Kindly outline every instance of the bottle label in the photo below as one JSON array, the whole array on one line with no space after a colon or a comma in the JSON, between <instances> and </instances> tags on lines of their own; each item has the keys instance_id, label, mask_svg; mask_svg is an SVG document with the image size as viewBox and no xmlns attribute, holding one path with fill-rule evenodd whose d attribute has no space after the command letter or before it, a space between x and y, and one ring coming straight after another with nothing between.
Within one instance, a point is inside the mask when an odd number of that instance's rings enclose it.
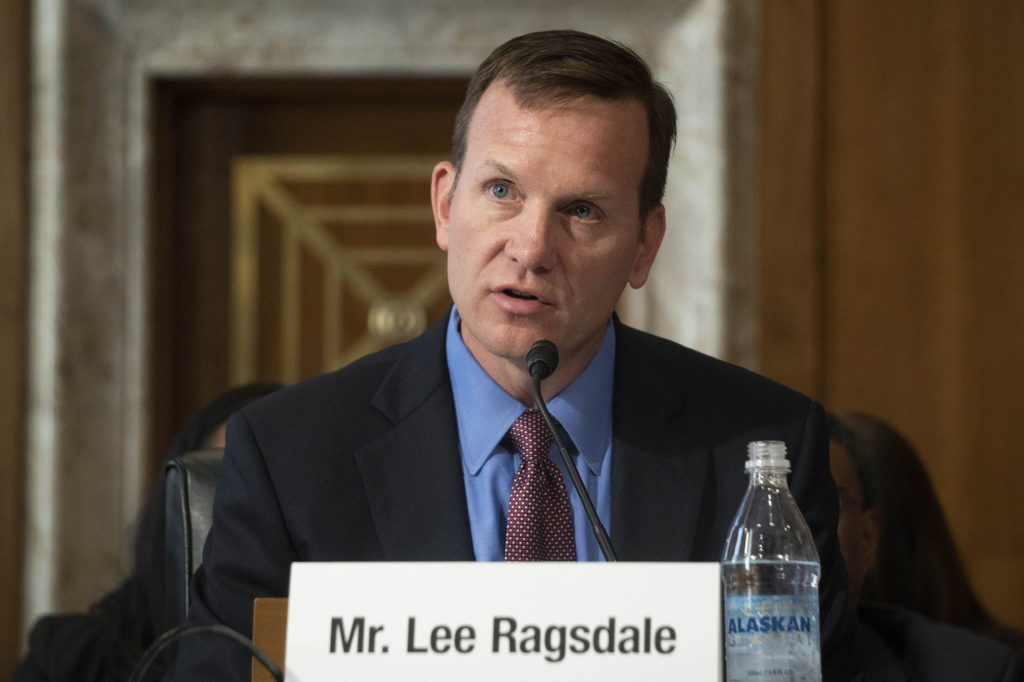
<instances>
[{"instance_id":1,"label":"bottle label","mask_svg":"<svg viewBox=\"0 0 1024 682\"><path fill-rule=\"evenodd\" d=\"M725 600L725 640L727 681L732 682L820 682L820 644L818 604L816 594L804 595L750 595L728 596Z\"/></svg>"}]
</instances>

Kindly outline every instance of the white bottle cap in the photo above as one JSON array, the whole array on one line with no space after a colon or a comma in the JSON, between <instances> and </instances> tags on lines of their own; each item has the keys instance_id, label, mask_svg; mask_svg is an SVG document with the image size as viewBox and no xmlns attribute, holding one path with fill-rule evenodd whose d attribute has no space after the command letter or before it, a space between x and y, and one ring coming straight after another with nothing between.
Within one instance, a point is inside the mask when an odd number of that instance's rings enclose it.
<instances>
[{"instance_id":1,"label":"white bottle cap","mask_svg":"<svg viewBox=\"0 0 1024 682\"><path fill-rule=\"evenodd\" d=\"M744 466L748 472L755 469L764 470L770 470L785 473L790 472L790 465L786 456L787 449L785 443L781 441L753 441L748 444L748 459Z\"/></svg>"}]
</instances>

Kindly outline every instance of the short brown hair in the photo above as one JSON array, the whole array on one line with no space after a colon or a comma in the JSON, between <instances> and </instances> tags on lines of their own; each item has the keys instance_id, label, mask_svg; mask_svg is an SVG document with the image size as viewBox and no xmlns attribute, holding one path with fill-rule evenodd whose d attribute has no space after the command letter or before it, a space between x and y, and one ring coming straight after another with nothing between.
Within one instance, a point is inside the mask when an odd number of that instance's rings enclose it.
<instances>
[{"instance_id":1,"label":"short brown hair","mask_svg":"<svg viewBox=\"0 0 1024 682\"><path fill-rule=\"evenodd\" d=\"M465 155L470 121L483 94L492 83L500 81L509 87L521 107L537 108L588 95L607 100L635 99L643 105L647 113L649 146L647 161L639 189L640 220L644 220L652 209L661 203L666 183L668 161L676 134L676 115L671 96L663 86L654 80L649 66L636 52L621 43L573 30L553 30L526 34L512 39L495 49L479 66L469 83L466 97L457 116L452 151L452 162L458 175Z\"/></svg>"}]
</instances>

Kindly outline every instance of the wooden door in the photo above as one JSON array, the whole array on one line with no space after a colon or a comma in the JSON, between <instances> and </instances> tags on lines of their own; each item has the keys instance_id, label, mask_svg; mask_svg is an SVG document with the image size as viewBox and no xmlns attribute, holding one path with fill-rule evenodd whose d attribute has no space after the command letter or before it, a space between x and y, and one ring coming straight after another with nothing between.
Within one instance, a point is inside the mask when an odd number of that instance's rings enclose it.
<instances>
[{"instance_id":1,"label":"wooden door","mask_svg":"<svg viewBox=\"0 0 1024 682\"><path fill-rule=\"evenodd\" d=\"M21 655L22 641L21 614L25 512L25 418L27 402L28 328L29 165L28 160L30 82L29 35L30 4L24 0L0 3L0 151L0 242L0 353L0 443L0 526L4 527L0 540L0 679L8 679Z\"/></svg>"},{"instance_id":2,"label":"wooden door","mask_svg":"<svg viewBox=\"0 0 1024 682\"><path fill-rule=\"evenodd\" d=\"M764 4L762 122L762 371L821 399L830 409L867 411L884 418L906 434L920 452L935 483L972 579L989 609L1006 624L1024 629L1024 535L1019 488L1024 478L1024 421L1018 416L1024 400L1024 125L1024 5L1014 0L939 0L929 3L894 3L881 0L802 1Z\"/></svg>"},{"instance_id":3,"label":"wooden door","mask_svg":"<svg viewBox=\"0 0 1024 682\"><path fill-rule=\"evenodd\" d=\"M156 167L153 242L152 450L155 470L176 430L200 407L231 385L255 379L274 379L289 383L334 368L366 352L408 336L442 315L448 304L443 255L435 245L429 202L429 178L433 163L448 157L455 116L465 91L465 79L349 78L168 79L154 84Z\"/></svg>"}]
</instances>

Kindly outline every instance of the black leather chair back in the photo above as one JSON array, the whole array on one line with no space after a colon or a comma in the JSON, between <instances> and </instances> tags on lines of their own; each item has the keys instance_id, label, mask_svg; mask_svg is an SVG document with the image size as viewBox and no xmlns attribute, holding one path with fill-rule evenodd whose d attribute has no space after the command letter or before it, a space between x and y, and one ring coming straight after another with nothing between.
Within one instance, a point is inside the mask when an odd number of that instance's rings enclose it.
<instances>
[{"instance_id":1,"label":"black leather chair back","mask_svg":"<svg viewBox=\"0 0 1024 682\"><path fill-rule=\"evenodd\" d=\"M185 623L190 601L189 593L192 576L201 563L203 548L212 520L214 488L223 456L223 449L210 449L191 452L170 461L165 468L166 506L165 546L165 581L166 615L170 626Z\"/></svg>"}]
</instances>

